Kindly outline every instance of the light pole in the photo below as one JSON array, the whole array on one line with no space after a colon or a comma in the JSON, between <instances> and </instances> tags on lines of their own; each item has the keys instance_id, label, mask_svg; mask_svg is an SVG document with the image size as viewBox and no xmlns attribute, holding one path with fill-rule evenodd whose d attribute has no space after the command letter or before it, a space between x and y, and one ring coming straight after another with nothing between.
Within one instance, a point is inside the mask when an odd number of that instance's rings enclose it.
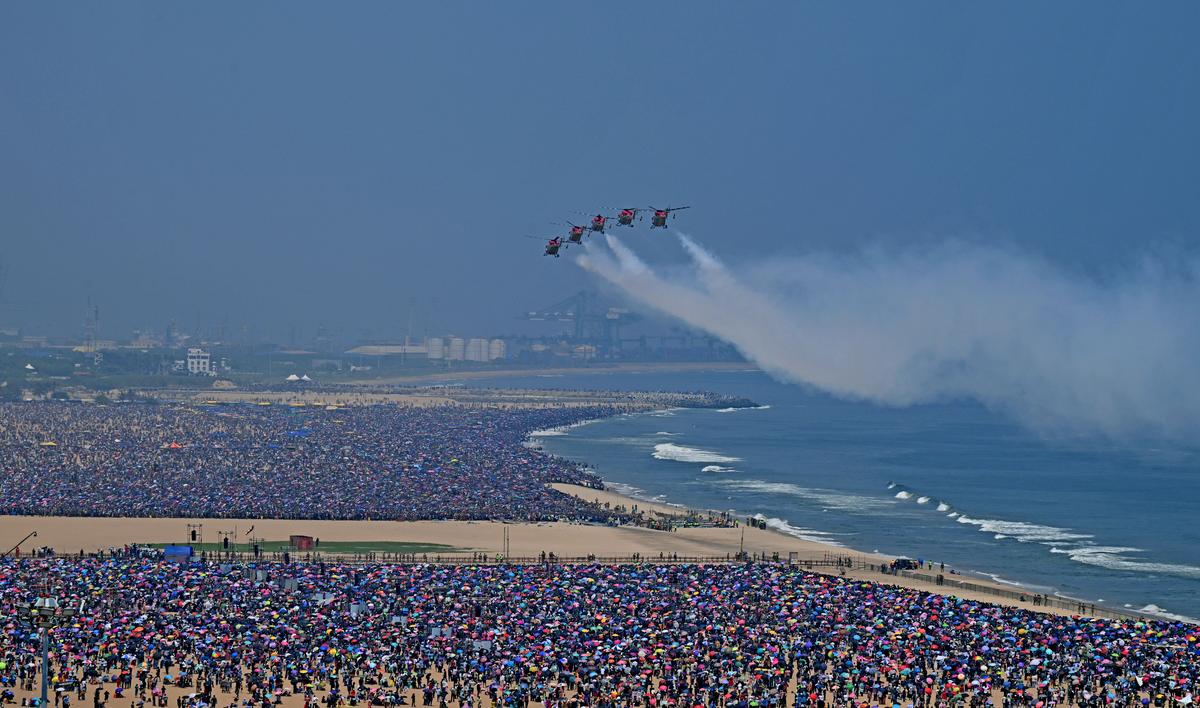
<instances>
[{"instance_id":1,"label":"light pole","mask_svg":"<svg viewBox=\"0 0 1200 708\"><path fill-rule=\"evenodd\" d=\"M41 696L38 708L45 708L48 704L49 672L49 660L48 656L50 633L50 629L62 625L75 614L75 610L67 607L60 606L56 598L49 596L41 596L32 604L22 603L22 608L26 610L32 623L38 627L41 638L42 657Z\"/></svg>"}]
</instances>

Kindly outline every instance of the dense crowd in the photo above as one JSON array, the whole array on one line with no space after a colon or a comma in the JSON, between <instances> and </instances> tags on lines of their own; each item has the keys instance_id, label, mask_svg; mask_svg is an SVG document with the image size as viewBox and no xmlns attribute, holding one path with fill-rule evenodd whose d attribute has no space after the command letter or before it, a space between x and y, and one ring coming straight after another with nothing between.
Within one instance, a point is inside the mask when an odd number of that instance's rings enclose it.
<instances>
[{"instance_id":1,"label":"dense crowd","mask_svg":"<svg viewBox=\"0 0 1200 708\"><path fill-rule=\"evenodd\" d=\"M0 561L0 609L8 619L0 645L0 684L33 689L39 636L20 622L20 606L49 586L62 604L82 609L75 619L52 632L53 685L83 700L114 690L119 697L162 705L166 685L189 689L192 704L268 706L288 695L309 704L377 705L634 706L941 706L945 705L1076 706L1187 705L1200 674L1199 627L1178 623L1066 618L803 571L784 564L705 565L467 566L297 564L260 566L180 565L135 556L102 559Z\"/></svg>"},{"instance_id":2,"label":"dense crowd","mask_svg":"<svg viewBox=\"0 0 1200 708\"><path fill-rule=\"evenodd\" d=\"M217 406L99 405L42 402L0 404L0 513L97 516L354 519L426 519L609 520L614 514L545 486L554 481L601 487L598 477L522 444L531 431L613 414L620 409L608 406L507 409L454 406L411 408L387 405L335 409L242 405Z\"/></svg>"}]
</instances>

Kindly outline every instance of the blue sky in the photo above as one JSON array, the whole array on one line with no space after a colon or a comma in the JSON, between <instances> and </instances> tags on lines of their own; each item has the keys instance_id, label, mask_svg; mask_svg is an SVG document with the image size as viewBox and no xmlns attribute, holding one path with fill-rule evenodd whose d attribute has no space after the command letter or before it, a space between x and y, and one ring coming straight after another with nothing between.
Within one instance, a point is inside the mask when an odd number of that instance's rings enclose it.
<instances>
[{"instance_id":1,"label":"blue sky","mask_svg":"<svg viewBox=\"0 0 1200 708\"><path fill-rule=\"evenodd\" d=\"M0 252L11 272L3 299L32 303L20 313L0 309L0 319L62 334L80 331L87 296L99 303L110 335L138 326L244 324L280 337L292 324L308 335L320 324L351 335L370 327L376 336L401 332L411 298L436 307L434 330L494 334L515 329L515 314L559 299L594 281L566 259L547 259L525 234L552 234L551 224L603 205L691 204L676 223L728 261L959 238L1011 243L1077 270L1110 272L1151 248L1192 249L1200 222L1200 46L1194 38L1200 7L1193 3L836 4L832 3L144 3L5 3L0 9ZM650 259L677 259L677 243L643 228L625 237Z\"/></svg>"}]
</instances>

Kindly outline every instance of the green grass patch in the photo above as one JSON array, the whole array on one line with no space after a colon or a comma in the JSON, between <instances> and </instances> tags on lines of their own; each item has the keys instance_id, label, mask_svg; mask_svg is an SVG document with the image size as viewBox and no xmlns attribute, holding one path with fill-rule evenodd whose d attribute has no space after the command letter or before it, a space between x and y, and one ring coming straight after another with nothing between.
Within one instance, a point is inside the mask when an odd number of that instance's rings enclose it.
<instances>
[{"instance_id":1,"label":"green grass patch","mask_svg":"<svg viewBox=\"0 0 1200 708\"><path fill-rule=\"evenodd\" d=\"M323 541L312 552L336 554L390 553L421 554L454 553L463 552L470 549L460 549L446 544L382 541ZM220 542L214 543L158 543L146 544L152 547L161 548L171 545L191 545L196 553L203 552L220 552L226 550ZM262 552L276 552L289 551L304 553L309 551L295 551L285 539L278 541L264 541L261 545ZM229 551L247 553L252 551L250 543L231 543Z\"/></svg>"}]
</instances>

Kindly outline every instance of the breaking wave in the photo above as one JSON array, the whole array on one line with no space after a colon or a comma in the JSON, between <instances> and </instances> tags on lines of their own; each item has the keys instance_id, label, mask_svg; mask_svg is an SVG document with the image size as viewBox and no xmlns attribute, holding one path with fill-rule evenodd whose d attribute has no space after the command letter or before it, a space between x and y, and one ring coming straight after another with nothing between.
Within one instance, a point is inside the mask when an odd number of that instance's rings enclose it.
<instances>
[{"instance_id":1,"label":"breaking wave","mask_svg":"<svg viewBox=\"0 0 1200 708\"><path fill-rule=\"evenodd\" d=\"M666 502L666 497L663 495L654 495L641 488L632 485L616 482L607 482L604 484L621 495L642 501L661 504Z\"/></svg>"},{"instance_id":2,"label":"breaking wave","mask_svg":"<svg viewBox=\"0 0 1200 708\"><path fill-rule=\"evenodd\" d=\"M1168 575L1189 578L1200 579L1200 567L1190 565L1147 561L1129 557L1131 555L1144 552L1144 549L1133 547L1081 545L1077 547L1051 547L1051 553L1067 555L1070 560L1089 565L1115 570Z\"/></svg>"},{"instance_id":3,"label":"breaking wave","mask_svg":"<svg viewBox=\"0 0 1200 708\"><path fill-rule=\"evenodd\" d=\"M1026 522L988 519L977 519L962 515L955 520L959 523L976 526L982 532L991 534L998 540L1010 538L1023 543L1038 543L1049 546L1050 553L1067 556L1071 561L1111 570L1174 576L1192 579L1200 579L1200 566L1144 560L1133 556L1144 553L1145 549L1128 546L1115 546L1097 545L1092 542L1094 535L1063 528Z\"/></svg>"},{"instance_id":4,"label":"breaking wave","mask_svg":"<svg viewBox=\"0 0 1200 708\"><path fill-rule=\"evenodd\" d=\"M794 526L782 519L775 517L767 517L762 514L755 514L754 518L764 521L768 527L799 539L837 546L841 546L841 544L829 538L829 533Z\"/></svg>"},{"instance_id":5,"label":"breaking wave","mask_svg":"<svg viewBox=\"0 0 1200 708\"><path fill-rule=\"evenodd\" d=\"M706 450L668 443L655 444L652 456L657 459L693 463L726 463L739 462L740 458L728 456Z\"/></svg>"},{"instance_id":6,"label":"breaking wave","mask_svg":"<svg viewBox=\"0 0 1200 708\"><path fill-rule=\"evenodd\" d=\"M598 422L603 419L595 418L597 419L589 419L565 425L550 428L531 431L528 435L529 438L563 436L568 434L570 430L592 424Z\"/></svg>"},{"instance_id":7,"label":"breaking wave","mask_svg":"<svg viewBox=\"0 0 1200 708\"><path fill-rule=\"evenodd\" d=\"M814 503L823 509L869 514L883 509L892 508L895 502L891 500L837 492L825 489L806 488L795 484L760 480L721 479L718 483L731 490L758 493L793 496Z\"/></svg>"},{"instance_id":8,"label":"breaking wave","mask_svg":"<svg viewBox=\"0 0 1200 708\"><path fill-rule=\"evenodd\" d=\"M998 534L1012 538L1022 543L1039 542L1065 542L1080 541L1093 538L1092 534L1081 534L1065 528L1055 527L1026 522L989 519L978 519L961 515L956 518L957 523L977 526L980 531L994 535Z\"/></svg>"},{"instance_id":9,"label":"breaking wave","mask_svg":"<svg viewBox=\"0 0 1200 708\"><path fill-rule=\"evenodd\" d=\"M1200 622L1200 620L1186 616L1170 612L1154 604L1148 604L1137 611L1176 621L1194 623Z\"/></svg>"},{"instance_id":10,"label":"breaking wave","mask_svg":"<svg viewBox=\"0 0 1200 708\"><path fill-rule=\"evenodd\" d=\"M717 465L709 465L702 468L701 472L714 473L732 472L736 471L734 468Z\"/></svg>"},{"instance_id":11,"label":"breaking wave","mask_svg":"<svg viewBox=\"0 0 1200 708\"><path fill-rule=\"evenodd\" d=\"M895 499L906 500L915 499L915 503L921 505L926 505L936 501L936 507L939 512L947 512L952 509L946 502L931 496L924 494L919 494L907 486L892 481L887 484L888 490L899 490L894 495Z\"/></svg>"}]
</instances>

